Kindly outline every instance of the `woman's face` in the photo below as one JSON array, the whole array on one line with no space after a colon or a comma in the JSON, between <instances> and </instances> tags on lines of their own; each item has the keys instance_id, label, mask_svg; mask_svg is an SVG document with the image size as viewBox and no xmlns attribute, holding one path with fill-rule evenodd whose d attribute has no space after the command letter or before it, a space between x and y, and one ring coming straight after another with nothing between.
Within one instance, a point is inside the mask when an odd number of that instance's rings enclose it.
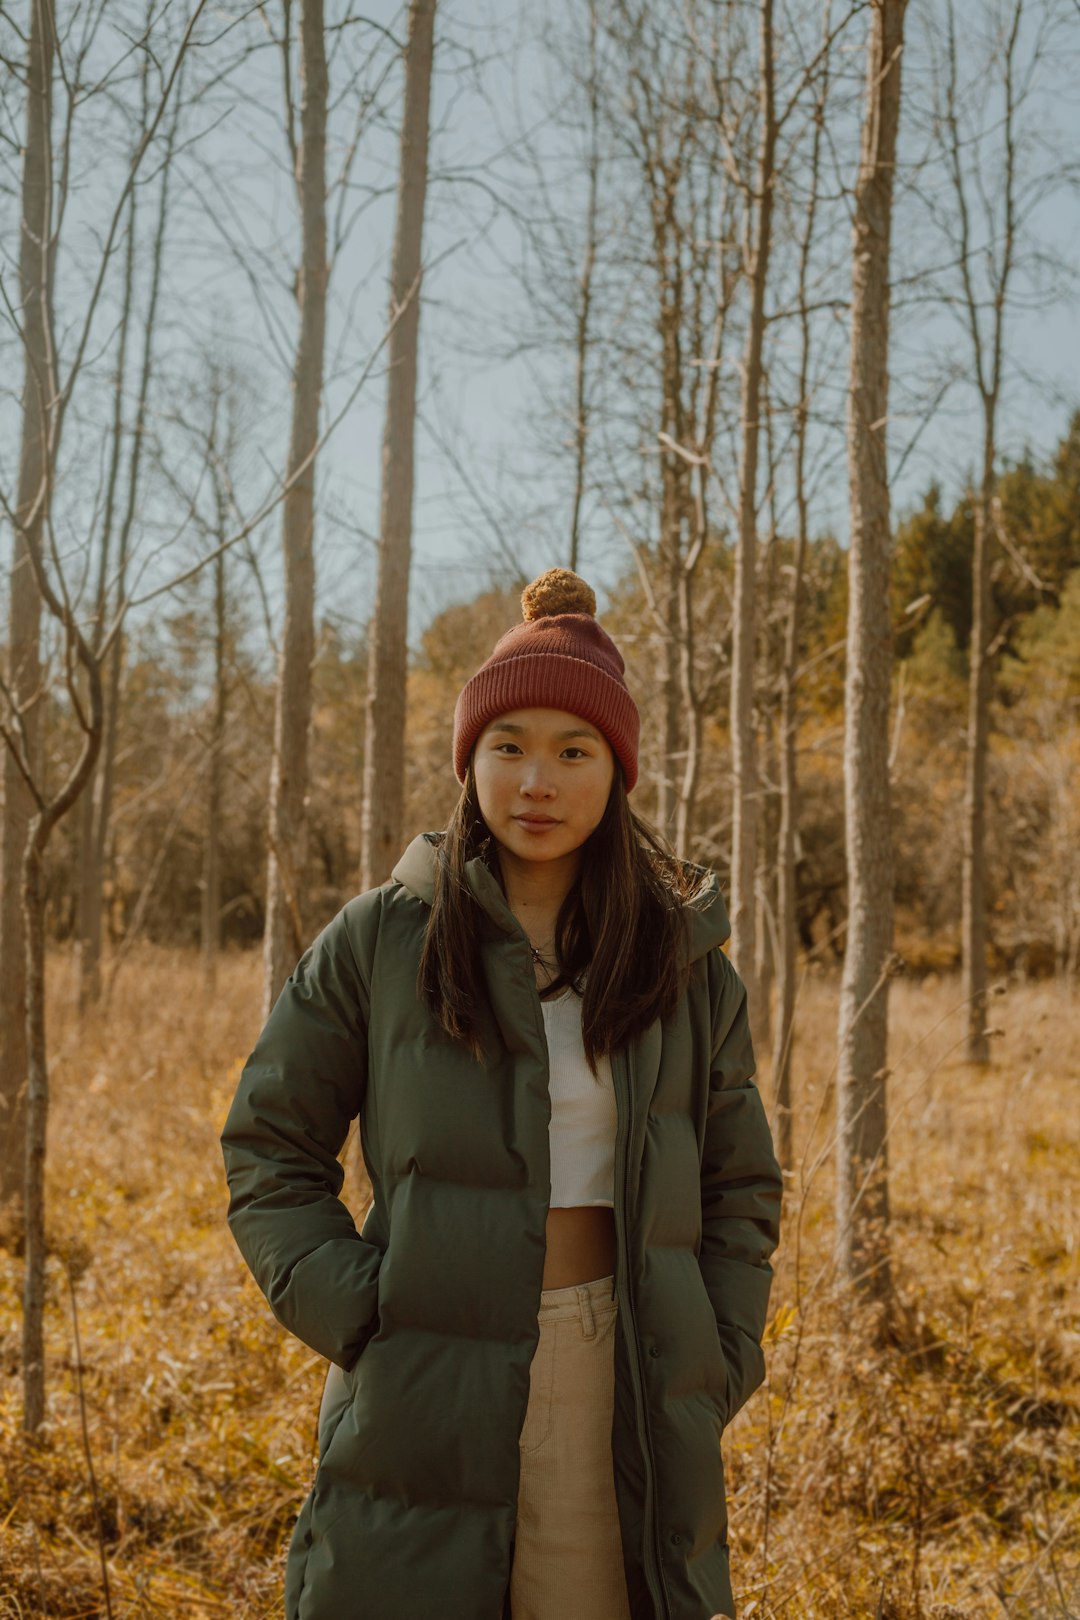
<instances>
[{"instance_id":1,"label":"woman's face","mask_svg":"<svg viewBox=\"0 0 1080 1620\"><path fill-rule=\"evenodd\" d=\"M570 712L548 708L528 708L507 712L488 723L476 741L473 757L474 774L481 813L491 833L502 847L523 861L545 862L563 857L580 847L603 818L614 777L615 759L609 743L594 725Z\"/></svg>"}]
</instances>

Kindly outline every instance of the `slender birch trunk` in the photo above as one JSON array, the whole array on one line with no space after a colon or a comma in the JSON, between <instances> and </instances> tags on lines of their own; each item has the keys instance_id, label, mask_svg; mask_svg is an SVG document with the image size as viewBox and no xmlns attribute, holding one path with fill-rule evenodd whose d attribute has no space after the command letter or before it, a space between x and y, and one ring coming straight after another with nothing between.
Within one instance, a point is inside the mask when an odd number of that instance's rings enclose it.
<instances>
[{"instance_id":1,"label":"slender birch trunk","mask_svg":"<svg viewBox=\"0 0 1080 1620\"><path fill-rule=\"evenodd\" d=\"M263 953L263 1015L267 1017L306 943L302 905L306 847L306 809L314 631L314 549L316 450L322 393L328 280L325 171L328 81L322 0L304 0L301 9L301 140L293 160L302 226L302 259L297 285L300 328L292 381L292 417L287 473L290 483L283 504L283 549L285 580L285 619L279 658L269 799L267 893Z\"/></svg>"},{"instance_id":2,"label":"slender birch trunk","mask_svg":"<svg viewBox=\"0 0 1080 1620\"><path fill-rule=\"evenodd\" d=\"M585 492L589 426L588 419L587 378L591 331L590 325L597 242L598 187L600 163L598 143L599 108L599 90L597 56L597 23L596 0L589 0L589 92L590 142L586 215L586 245L579 286L580 295L577 312L575 399L575 463L568 566L572 572L578 572L582 506Z\"/></svg>"},{"instance_id":3,"label":"slender birch trunk","mask_svg":"<svg viewBox=\"0 0 1080 1620\"><path fill-rule=\"evenodd\" d=\"M987 1019L986 908L986 780L989 733L992 662L989 651L991 614L990 565L991 536L990 515L994 484L994 401L988 403L985 416L983 472L974 505L974 549L972 571L972 620L969 657L967 743L965 761L964 820L962 867L962 988L967 1007L967 1061L985 1066L991 1059L986 1031Z\"/></svg>"},{"instance_id":4,"label":"slender birch trunk","mask_svg":"<svg viewBox=\"0 0 1080 1620\"><path fill-rule=\"evenodd\" d=\"M113 414L98 566L91 645L96 657L100 652L106 633L110 599L109 576L112 558L112 539L124 439L123 407L127 385L127 352L134 302L137 191L133 187L129 203L123 289L113 399ZM86 790L79 799L77 820L79 856L76 924L78 988L78 1005L80 1014L99 999L102 914L102 868L98 856L97 817L100 801L99 785L100 759ZM144 112L146 92L143 74Z\"/></svg>"},{"instance_id":5,"label":"slender birch trunk","mask_svg":"<svg viewBox=\"0 0 1080 1620\"><path fill-rule=\"evenodd\" d=\"M83 735L78 756L66 773L33 767L18 702L3 724L4 739L26 782L33 806L20 874L25 974L26 1116L24 1177L25 1259L22 1352L24 1429L36 1434L45 1416L45 1171L49 1096L45 1006L45 924L44 859L52 831L86 789L100 752L103 724L101 658L83 634L60 552L45 543L65 413L84 359L103 276L96 280L65 384L60 386L52 319L54 241L51 234L52 158L49 111L54 23L48 0L33 0L29 33L27 169L36 168L38 213L24 208L24 250L35 278L24 292L23 340L33 381L28 388L14 527L40 599L63 638L54 679L63 679L69 713ZM108 229L103 255L110 253L126 199L175 80L203 6L200 0L191 15L155 119L137 149ZM45 778L60 775L56 792ZM11 868L7 867L5 889L10 886Z\"/></svg>"},{"instance_id":6,"label":"slender birch trunk","mask_svg":"<svg viewBox=\"0 0 1080 1620\"><path fill-rule=\"evenodd\" d=\"M655 261L659 277L657 328L661 343L660 462L661 487L658 558L659 589L657 595L660 636L657 673L660 749L654 822L662 834L673 842L677 841L677 775L682 736L682 682L680 628L687 469L683 456L686 420L683 404L683 343L684 301L683 270L678 249L676 194L679 181L678 160L664 157L658 142L655 161L660 177L653 177L651 193Z\"/></svg>"},{"instance_id":7,"label":"slender birch trunk","mask_svg":"<svg viewBox=\"0 0 1080 1620\"><path fill-rule=\"evenodd\" d=\"M794 1028L797 921L796 849L797 839L797 683L799 622L802 588L808 545L808 508L805 469L808 408L809 322L806 306L804 274L800 286L802 335L798 404L796 409L795 468L797 534L780 672L778 759L780 811L777 839L777 928L779 944L776 968L776 1013L773 1026L772 1066L778 1163L786 1172L794 1168L791 1056Z\"/></svg>"},{"instance_id":8,"label":"slender birch trunk","mask_svg":"<svg viewBox=\"0 0 1080 1620\"><path fill-rule=\"evenodd\" d=\"M21 749L30 778L38 775L42 718L40 644L41 601L29 549L43 535L48 506L48 436L54 375L51 306L52 158L51 133L54 19L51 0L30 0L26 106L27 137L23 163L20 246L20 288L24 357L19 477L10 587L6 686L17 713L0 713L5 728ZM11 745L3 748L4 793L0 877L0 1199L18 1229L28 1215L23 1202L24 1148L27 1133L26 942L23 909L23 868L35 806L33 796Z\"/></svg>"},{"instance_id":9,"label":"slender birch trunk","mask_svg":"<svg viewBox=\"0 0 1080 1620\"><path fill-rule=\"evenodd\" d=\"M78 960L80 1009L99 1002L101 994L101 960L104 926L103 893L112 811L125 635L119 628L108 651L104 674L104 734L92 780L80 801L81 888ZM182 96L178 93L162 162L157 216L152 247L150 279L124 507L117 543L113 603L119 608L126 590L128 558L139 505L141 473L154 363L154 339L163 272L172 167L183 104ZM104 626L109 609L105 565L110 547L103 547L96 625ZM118 398L114 422L114 452L118 463L123 433L121 402ZM133 187L129 216L129 254L134 254L136 192ZM146 129L150 116L147 76L143 75L142 129ZM123 388L125 366L122 354L118 361L118 383ZM94 651L101 647L100 632Z\"/></svg>"},{"instance_id":10,"label":"slender birch trunk","mask_svg":"<svg viewBox=\"0 0 1080 1620\"><path fill-rule=\"evenodd\" d=\"M805 425L796 429L796 472L798 529L780 679L780 708L778 754L780 793L780 819L777 842L777 924L779 939L776 984L776 1009L772 1055L777 1154L782 1170L791 1171L794 1165L791 1053L794 1030L796 951L797 732L798 718L796 695L800 599L807 547L807 525L804 465Z\"/></svg>"},{"instance_id":11,"label":"slender birch trunk","mask_svg":"<svg viewBox=\"0 0 1080 1620\"><path fill-rule=\"evenodd\" d=\"M26 1228L22 1348L23 1398L23 1428L31 1435L39 1429L45 1417L45 1361L44 1338L45 1274L45 1163L47 1144L48 1074L45 1062L44 987L44 911L42 865L42 838L43 818L39 810L32 819L30 840L24 860L20 897L25 928L27 1091L26 1131L23 1143Z\"/></svg>"},{"instance_id":12,"label":"slender birch trunk","mask_svg":"<svg viewBox=\"0 0 1080 1620\"><path fill-rule=\"evenodd\" d=\"M755 891L756 922L755 975L758 997L758 1009L752 1028L757 1050L765 1050L771 1039L773 987L776 975L776 876L779 821L777 791L767 784L777 783L779 776L777 726L771 703L762 712L759 757L765 768L759 771L759 781L762 787L758 858Z\"/></svg>"},{"instance_id":13,"label":"slender birch trunk","mask_svg":"<svg viewBox=\"0 0 1080 1620\"><path fill-rule=\"evenodd\" d=\"M754 732L755 602L757 542L757 495L766 293L770 259L777 128L775 106L773 0L760 0L760 141L752 209L754 214L748 270L751 298L743 362L741 413L742 431L739 490L739 528L735 565L730 722L732 769L731 957L746 985L752 1022L759 1011L756 952L756 868L760 807Z\"/></svg>"},{"instance_id":14,"label":"slender birch trunk","mask_svg":"<svg viewBox=\"0 0 1080 1620\"><path fill-rule=\"evenodd\" d=\"M691 859L695 808L700 765L704 716L695 674L694 566L701 547L695 544L695 550L680 569L678 601L679 667L681 706L686 735L686 758L677 798L675 824L675 850L681 859Z\"/></svg>"},{"instance_id":15,"label":"slender birch trunk","mask_svg":"<svg viewBox=\"0 0 1080 1620\"><path fill-rule=\"evenodd\" d=\"M685 738L685 765L679 785L675 822L675 847L681 858L692 859L698 789L700 780L705 716L712 709L712 681L698 669L695 617L695 587L698 568L710 537L709 484L720 394L721 361L736 273L726 242L730 191L727 172L722 169L720 193L713 217L722 222L716 252L718 299L710 337L701 415L696 417L692 467L687 471L687 502L693 525L692 542L680 568L679 611L680 680ZM718 637L718 626L709 625L709 637Z\"/></svg>"},{"instance_id":16,"label":"slender birch trunk","mask_svg":"<svg viewBox=\"0 0 1080 1620\"><path fill-rule=\"evenodd\" d=\"M755 881L755 979L759 1006L750 1026L757 1050L764 1050L769 1043L772 1025L772 993L776 970L776 875L779 815L778 792L779 767L775 701L780 652L776 607L778 591L778 566L777 473L771 397L765 375L761 395L765 434L769 529L762 570L763 608L759 637L761 672L755 671L755 686L764 694L760 705L760 755L765 769L759 770L760 810L758 821L759 840Z\"/></svg>"},{"instance_id":17,"label":"slender birch trunk","mask_svg":"<svg viewBox=\"0 0 1080 1620\"><path fill-rule=\"evenodd\" d=\"M67 669L80 664L87 683L82 722L84 733L82 751L57 794L47 799L38 795L24 859L21 885L25 932L26 968L27 1113L25 1145L25 1195L26 1229L22 1351L24 1407L23 1426L28 1433L36 1433L45 1417L45 1369L44 1328L46 1237L45 1216L45 1174L49 1089L46 1035L44 858L52 830L83 793L100 751L103 717L100 666L79 632L71 610L44 582L40 551L35 549L35 572L53 617L63 625ZM74 676L69 674L69 695L74 695Z\"/></svg>"},{"instance_id":18,"label":"slender birch trunk","mask_svg":"<svg viewBox=\"0 0 1080 1620\"><path fill-rule=\"evenodd\" d=\"M983 1066L990 1061L987 1021L987 978L986 779L990 729L990 704L994 659L991 584L993 548L992 505L995 491L997 451L996 428L1002 383L1006 317L1017 238L1017 53L1025 0L1015 0L999 57L1004 114L995 130L1002 144L1000 217L988 246L972 231L970 190L985 213L989 206L980 176L968 181L957 101L959 48L954 7L948 6L948 67L946 115L943 121L958 221L963 306L971 345L971 363L983 414L982 468L974 503L974 539L962 873L962 985L967 1008L966 1060ZM990 283L988 298L979 293L974 260L983 264Z\"/></svg>"},{"instance_id":19,"label":"slender birch trunk","mask_svg":"<svg viewBox=\"0 0 1080 1620\"><path fill-rule=\"evenodd\" d=\"M201 961L204 984L209 991L215 988L221 929L220 836L223 795L223 772L227 711L226 661L226 562L224 551L218 551L213 564L214 594L214 702L210 736L207 776L206 827L202 881L201 929ZM218 521L219 543L227 534L227 515L220 487L218 493Z\"/></svg>"},{"instance_id":20,"label":"slender birch trunk","mask_svg":"<svg viewBox=\"0 0 1080 1620\"><path fill-rule=\"evenodd\" d=\"M663 624L658 673L658 691L660 706L661 755L656 816L656 826L666 838L676 839L678 801L677 784L678 758L681 750L683 709L681 684L680 607L682 563L681 554L681 526L676 516L661 545L661 615Z\"/></svg>"},{"instance_id":21,"label":"slender birch trunk","mask_svg":"<svg viewBox=\"0 0 1080 1620\"><path fill-rule=\"evenodd\" d=\"M854 200L850 378L847 411L850 532L844 747L845 827L848 881L848 922L840 1000L837 1093L836 1254L839 1275L867 1298L891 1300L886 1081L888 982L892 964L893 918L893 858L889 772L889 711L892 653L889 607L890 516L886 437L888 401L890 239L894 172L901 99L901 59L906 0L873 0L860 165Z\"/></svg>"},{"instance_id":22,"label":"slender birch trunk","mask_svg":"<svg viewBox=\"0 0 1080 1620\"><path fill-rule=\"evenodd\" d=\"M415 418L422 263L422 241L428 170L429 120L436 0L411 0L405 63L405 89L401 141L397 216L391 276L391 320L405 307L392 332L382 454L382 486L378 575L374 616L370 634L361 833L361 888L366 889L385 881L400 854L404 833L408 597L411 562Z\"/></svg>"},{"instance_id":23,"label":"slender birch trunk","mask_svg":"<svg viewBox=\"0 0 1080 1620\"><path fill-rule=\"evenodd\" d=\"M792 1087L792 1051L795 1023L797 932L797 742L798 720L797 691L801 596L809 542L809 524L806 474L812 329L809 302L809 277L818 202L822 144L828 88L828 65L826 61L816 105L810 160L810 186L799 246L798 300L799 348L798 392L795 413L794 479L797 521L796 541L780 673L778 761L780 800L780 816L777 840L777 927L779 940L772 1063L777 1154L783 1171L794 1170L794 1127ZM824 28L828 34L828 8Z\"/></svg>"}]
</instances>

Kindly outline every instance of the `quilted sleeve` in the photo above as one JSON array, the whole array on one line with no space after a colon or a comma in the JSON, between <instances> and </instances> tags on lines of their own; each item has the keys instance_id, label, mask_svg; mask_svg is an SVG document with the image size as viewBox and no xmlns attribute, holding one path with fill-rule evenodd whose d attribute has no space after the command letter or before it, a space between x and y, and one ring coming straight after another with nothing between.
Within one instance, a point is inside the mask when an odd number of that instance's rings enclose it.
<instances>
[{"instance_id":1,"label":"quilted sleeve","mask_svg":"<svg viewBox=\"0 0 1080 1620\"><path fill-rule=\"evenodd\" d=\"M772 1278L770 1258L778 1244L782 1182L760 1093L752 1080L756 1068L748 1020L745 985L723 952L717 947L709 953L709 980L712 1011L712 1055L709 1098L701 1167L702 1241L698 1260L713 1309L728 1371L728 1419L735 1414L764 1379L764 1359L761 1345Z\"/></svg>"},{"instance_id":2,"label":"quilted sleeve","mask_svg":"<svg viewBox=\"0 0 1080 1620\"><path fill-rule=\"evenodd\" d=\"M242 1255L279 1322L311 1348L346 1369L353 1364L376 1326L380 1249L362 1237L339 1195L345 1174L338 1160L351 1120L360 1112L367 1078L367 1026L370 979L360 970L349 923L375 894L370 891L340 911L305 952L284 987L243 1070L220 1138L229 1190L228 1224Z\"/></svg>"}]
</instances>

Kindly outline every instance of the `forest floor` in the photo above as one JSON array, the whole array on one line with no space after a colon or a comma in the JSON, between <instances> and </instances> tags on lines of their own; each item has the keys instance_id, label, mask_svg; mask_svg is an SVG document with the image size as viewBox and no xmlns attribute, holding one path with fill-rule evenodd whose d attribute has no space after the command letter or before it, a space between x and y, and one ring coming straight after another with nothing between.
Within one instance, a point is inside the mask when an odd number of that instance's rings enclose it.
<instances>
[{"instance_id":1,"label":"forest floor","mask_svg":"<svg viewBox=\"0 0 1080 1620\"><path fill-rule=\"evenodd\" d=\"M1039 1620L1080 1616L1080 1261L1075 1220L1080 1166L1080 1073L1076 1001L1054 984L1012 985L993 1002L993 1066L981 1073L960 1061L964 1014L956 981L895 982L891 996L891 1182L894 1279L906 1327L884 1348L844 1312L833 1291L831 1125L838 983L823 975L802 985L794 1059L797 1165L789 1191L768 1336L769 1379L725 1435L734 1577L740 1620ZM240 1259L224 1222L226 1195L218 1134L259 1021L259 954L225 957L213 996L204 994L196 957L146 948L125 965L110 1013L77 1024L71 958L59 953L49 966L52 1109L48 1169L47 1425L42 1447L29 1446L20 1430L21 1259L0 1248L0 1617L280 1620L283 1557L294 1518L315 1472L317 1411L326 1364L278 1327ZM346 1196L360 1195L350 1151ZM81 1342L81 1404L71 1288ZM100 1547L104 1545L111 1606L105 1604ZM97 1493L91 1490L83 1412Z\"/></svg>"}]
</instances>

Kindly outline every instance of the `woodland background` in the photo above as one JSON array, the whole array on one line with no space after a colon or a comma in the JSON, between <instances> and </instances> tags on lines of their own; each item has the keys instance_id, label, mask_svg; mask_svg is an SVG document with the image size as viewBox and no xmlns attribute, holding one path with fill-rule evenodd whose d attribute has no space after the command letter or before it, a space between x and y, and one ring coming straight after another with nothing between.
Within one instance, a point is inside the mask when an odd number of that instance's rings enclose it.
<instances>
[{"instance_id":1,"label":"woodland background","mask_svg":"<svg viewBox=\"0 0 1080 1620\"><path fill-rule=\"evenodd\" d=\"M694 0L501 8L427 0L363 15L329 0L234 6L26 3L0 10L0 520L6 543L0 880L0 1616L278 1615L283 1549L315 1468L314 1423L324 1365L278 1328L230 1244L217 1133L264 1012L312 934L456 801L449 745L456 693L519 613L520 587L547 566L572 566L594 584L642 713L641 779L630 802L683 853L720 873L787 1186L765 1386L725 1438L740 1615L918 1620L1080 1615L1080 1517L1076 995L1080 964L1080 396L1076 384L1080 10L1069 0ZM359 1225L370 1193L351 1140L345 1193Z\"/></svg>"},{"instance_id":2,"label":"woodland background","mask_svg":"<svg viewBox=\"0 0 1080 1620\"><path fill-rule=\"evenodd\" d=\"M998 476L998 498L1036 579L1001 565L994 591L1001 645L994 686L994 733L988 782L989 958L994 972L1077 980L1080 958L1080 413L1043 465L1024 452ZM896 526L892 591L896 654L892 760L898 951L915 971L958 969L964 749L971 608L972 505L964 498L949 508L933 487L918 510ZM107 939L117 961L137 916L140 937L162 945L202 946L207 757L213 732L212 668L213 640L206 605L165 612L129 659L116 746L124 760L106 858ZM842 735L846 552L828 535L809 543L801 631L797 919L800 947L822 965L841 963L845 907ZM328 616L321 621L314 665L308 854L302 884L314 928L358 890L368 645ZM272 751L274 681L263 665L261 627L243 626L245 603L236 599L227 622L227 723L220 747L227 789L220 808L220 946L244 949L261 941L265 916L265 823ZM420 634L408 671L405 763L407 833L444 826L459 792L450 764L454 700L504 630L521 618L517 581L443 609ZM717 699L707 710L693 857L715 867L728 889L730 854L729 720L722 683L730 662L731 553L718 547L701 565L695 639L715 664ZM647 724L656 642L637 570L629 571L611 587L600 617L627 659L627 680L643 712L641 785L630 802L654 822L659 728ZM780 534L762 564L759 692L766 820L775 823L778 692L767 658L782 632L793 543ZM77 941L79 829L73 817L58 827L47 883L50 935L59 943ZM554 547L536 558L537 569L563 561Z\"/></svg>"}]
</instances>

